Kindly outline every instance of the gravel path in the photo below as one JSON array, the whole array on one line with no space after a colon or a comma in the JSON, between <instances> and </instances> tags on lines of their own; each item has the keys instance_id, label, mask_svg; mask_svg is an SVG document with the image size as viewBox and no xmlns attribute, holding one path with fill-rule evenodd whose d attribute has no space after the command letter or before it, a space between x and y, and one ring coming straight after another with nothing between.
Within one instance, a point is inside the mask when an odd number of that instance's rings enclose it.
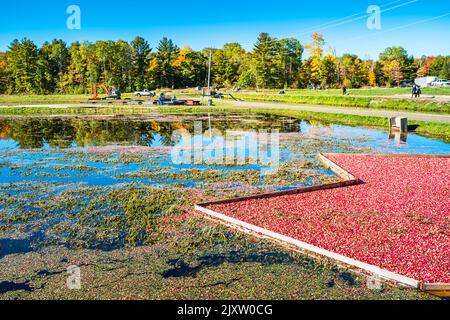
<instances>
[{"instance_id":1,"label":"gravel path","mask_svg":"<svg viewBox=\"0 0 450 320\"><path fill-rule=\"evenodd\" d=\"M346 107L337 107L317 105L292 105L284 103L257 102L245 101L233 101L233 104L229 107L241 107L264 108L286 109L337 114L343 114L365 116L386 117L392 117L403 116L412 120L442 123L450 123L450 115L402 111L375 109L370 109ZM111 107L111 105L104 105L100 104L92 105L68 104L61 104L55 105L49 104L47 105L18 105L8 106L8 108L40 107L53 108L70 108L74 107L97 108ZM0 106L0 108L7 106Z\"/></svg>"}]
</instances>

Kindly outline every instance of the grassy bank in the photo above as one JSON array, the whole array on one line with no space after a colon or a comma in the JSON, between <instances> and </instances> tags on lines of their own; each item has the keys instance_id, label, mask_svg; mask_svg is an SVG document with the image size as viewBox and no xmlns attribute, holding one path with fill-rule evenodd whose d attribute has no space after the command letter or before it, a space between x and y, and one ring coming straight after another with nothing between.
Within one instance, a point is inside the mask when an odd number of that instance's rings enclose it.
<instances>
[{"instance_id":1,"label":"grassy bank","mask_svg":"<svg viewBox=\"0 0 450 320\"><path fill-rule=\"evenodd\" d=\"M376 89L351 89L348 96L342 96L341 91L336 89L328 90L287 90L285 95L279 95L277 90L261 90L257 92L241 92L233 94L238 98L250 101L273 102L297 104L322 105L361 108L370 108L396 110L401 110L436 113L450 114L450 102L441 101L421 100L417 100L407 99L401 96L395 98L395 95L410 95L410 88ZM43 105L65 105L75 104L88 101L89 95L2 95L0 98L0 106ZM190 89L184 89L182 90L163 90L157 92L164 92L170 96L196 98L200 98L200 92ZM446 96L448 95L450 101L450 88L424 88L424 94ZM126 93L122 95L124 99L135 99L133 93Z\"/></svg>"},{"instance_id":2,"label":"grassy bank","mask_svg":"<svg viewBox=\"0 0 450 320\"><path fill-rule=\"evenodd\" d=\"M278 102L294 104L302 104L321 105L336 106L380 109L401 110L450 114L450 103L445 103L429 101L422 101L403 99L391 99L372 97L349 96L315 95L293 95L289 94L285 95L249 94L240 94L235 97L249 101Z\"/></svg>"},{"instance_id":3,"label":"grassy bank","mask_svg":"<svg viewBox=\"0 0 450 320\"><path fill-rule=\"evenodd\" d=\"M77 95L57 94L52 95L0 95L0 106L25 105L42 105L49 104L47 105L68 104L76 104L88 101L90 95ZM122 97L125 98L134 98L134 94L123 94ZM107 96L103 94L98 95L101 97Z\"/></svg>"},{"instance_id":4,"label":"grassy bank","mask_svg":"<svg viewBox=\"0 0 450 320\"><path fill-rule=\"evenodd\" d=\"M411 94L411 88L364 88L360 89L348 89L349 95L354 96L367 96L376 97ZM332 96L341 95L342 93L341 89L316 90L304 89L288 89L284 91L290 95L320 96ZM439 95L450 96L450 87L428 87L422 89L422 93L426 95ZM257 93L276 95L281 90L277 89L259 89ZM256 91L245 91L245 90L241 93L248 94L256 94Z\"/></svg>"}]
</instances>

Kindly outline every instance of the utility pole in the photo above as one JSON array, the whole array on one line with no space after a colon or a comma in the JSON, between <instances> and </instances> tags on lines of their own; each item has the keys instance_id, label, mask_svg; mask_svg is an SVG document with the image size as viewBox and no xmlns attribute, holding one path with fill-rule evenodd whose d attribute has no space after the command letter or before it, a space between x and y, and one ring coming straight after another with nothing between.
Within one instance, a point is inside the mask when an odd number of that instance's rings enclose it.
<instances>
[{"instance_id":1,"label":"utility pole","mask_svg":"<svg viewBox=\"0 0 450 320\"><path fill-rule=\"evenodd\" d=\"M210 50L209 60L208 75L208 94L211 95L211 74L212 60L213 52L213 48L209 48Z\"/></svg>"},{"instance_id":2,"label":"utility pole","mask_svg":"<svg viewBox=\"0 0 450 320\"><path fill-rule=\"evenodd\" d=\"M340 83L340 62L338 56L337 58L337 53L336 48L330 48L333 55L336 60L337 64L337 85L341 84Z\"/></svg>"}]
</instances>

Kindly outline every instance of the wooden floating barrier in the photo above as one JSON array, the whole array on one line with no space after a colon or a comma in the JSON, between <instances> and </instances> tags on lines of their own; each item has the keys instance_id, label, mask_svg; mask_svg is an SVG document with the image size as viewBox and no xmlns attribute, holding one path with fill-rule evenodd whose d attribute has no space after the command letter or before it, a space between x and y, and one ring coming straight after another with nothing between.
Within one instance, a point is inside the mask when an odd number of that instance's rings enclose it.
<instances>
[{"instance_id":1,"label":"wooden floating barrier","mask_svg":"<svg viewBox=\"0 0 450 320\"><path fill-rule=\"evenodd\" d=\"M418 280L357 260L301 241L254 225L225 215L207 208L207 206L234 203L249 200L262 199L304 193L350 186L358 184L362 182L352 174L335 163L326 156L332 155L319 153L318 158L324 165L335 173L343 181L336 183L327 184L319 186L299 188L292 190L262 194L251 196L220 200L216 201L198 204L195 206L195 210L202 213L206 218L220 223L237 230L258 238L272 241L289 250L302 253L306 253L319 258L327 258L341 265L354 268L367 276L374 277L389 283L397 285L421 290L440 297L445 298L450 297L450 284L444 283L423 283ZM355 154L358 156L420 157L428 158L432 157L449 158L449 155L397 155L393 154L385 155ZM335 153L338 155L344 153Z\"/></svg>"},{"instance_id":2,"label":"wooden floating barrier","mask_svg":"<svg viewBox=\"0 0 450 320\"><path fill-rule=\"evenodd\" d=\"M450 284L444 283L426 283L422 285L420 289L442 298L450 298Z\"/></svg>"},{"instance_id":3,"label":"wooden floating barrier","mask_svg":"<svg viewBox=\"0 0 450 320\"><path fill-rule=\"evenodd\" d=\"M328 168L334 172L342 181L334 183L326 184L318 186L304 187L276 192L267 193L250 196L227 199L198 204L198 206L207 207L207 206L234 203L249 200L264 199L288 195L291 195L316 191L323 190L332 189L355 185L356 185L362 182L360 180L355 178L352 174L348 172L338 165L327 158L323 154L319 154L318 157L321 162Z\"/></svg>"}]
</instances>

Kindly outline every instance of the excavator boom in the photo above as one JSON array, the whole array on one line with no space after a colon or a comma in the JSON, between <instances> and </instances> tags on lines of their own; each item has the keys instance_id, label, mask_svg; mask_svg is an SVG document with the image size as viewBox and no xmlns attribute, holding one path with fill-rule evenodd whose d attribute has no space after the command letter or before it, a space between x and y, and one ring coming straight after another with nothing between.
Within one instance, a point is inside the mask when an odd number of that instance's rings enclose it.
<instances>
[{"instance_id":1,"label":"excavator boom","mask_svg":"<svg viewBox=\"0 0 450 320\"><path fill-rule=\"evenodd\" d=\"M99 88L103 89L106 94L107 94L107 98L105 99L120 99L121 97L121 95L119 91L115 90L115 86L111 86L111 90L104 84L96 84L93 86L93 90L92 95L89 99L90 100L100 100L98 97L98 90Z\"/></svg>"}]
</instances>

